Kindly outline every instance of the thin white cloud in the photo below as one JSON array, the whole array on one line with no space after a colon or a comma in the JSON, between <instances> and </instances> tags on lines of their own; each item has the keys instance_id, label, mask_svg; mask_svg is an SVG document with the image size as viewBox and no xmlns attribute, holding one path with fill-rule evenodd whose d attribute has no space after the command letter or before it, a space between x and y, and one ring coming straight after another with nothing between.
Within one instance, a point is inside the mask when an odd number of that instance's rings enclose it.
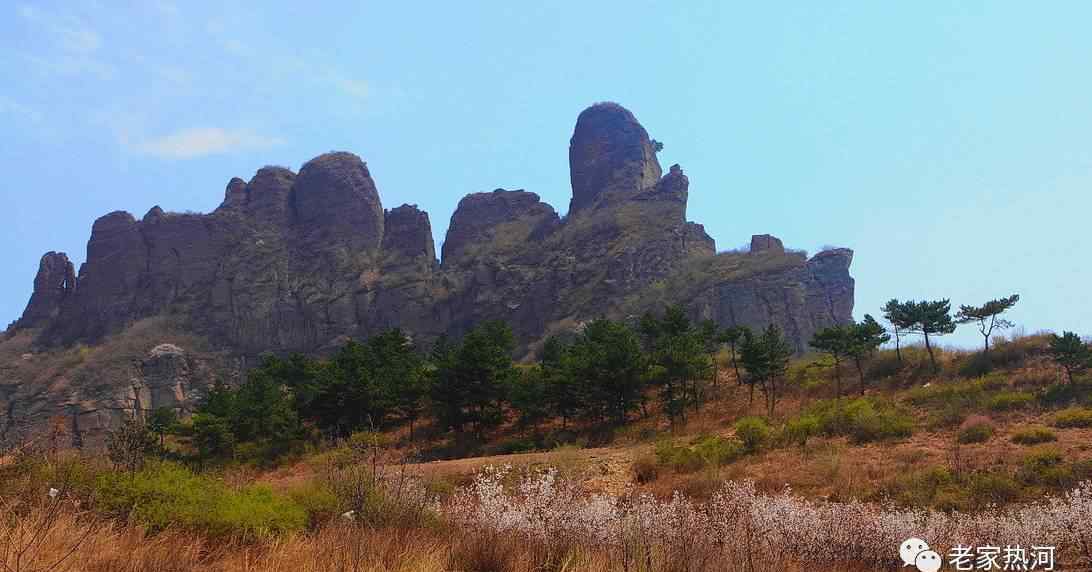
<instances>
[{"instance_id":1,"label":"thin white cloud","mask_svg":"<svg viewBox=\"0 0 1092 572\"><path fill-rule=\"evenodd\" d=\"M97 51L102 45L101 35L88 24L74 15L49 13L31 5L22 5L20 9L20 14L24 19L38 27L53 38L59 48L69 53L86 55Z\"/></svg>"},{"instance_id":2,"label":"thin white cloud","mask_svg":"<svg viewBox=\"0 0 1092 572\"><path fill-rule=\"evenodd\" d=\"M183 129L165 136L148 140L135 146L135 150L140 153L167 159L186 159L210 155L266 149L285 143L281 138L263 136L244 130L232 130L215 127L199 127Z\"/></svg>"},{"instance_id":3,"label":"thin white cloud","mask_svg":"<svg viewBox=\"0 0 1092 572\"><path fill-rule=\"evenodd\" d=\"M23 20L52 47L48 54L29 54L24 57L42 73L61 75L92 75L102 79L109 79L115 75L113 66L97 59L103 44L101 35L87 22L73 13L50 12L31 5L21 5L18 11Z\"/></svg>"}]
</instances>

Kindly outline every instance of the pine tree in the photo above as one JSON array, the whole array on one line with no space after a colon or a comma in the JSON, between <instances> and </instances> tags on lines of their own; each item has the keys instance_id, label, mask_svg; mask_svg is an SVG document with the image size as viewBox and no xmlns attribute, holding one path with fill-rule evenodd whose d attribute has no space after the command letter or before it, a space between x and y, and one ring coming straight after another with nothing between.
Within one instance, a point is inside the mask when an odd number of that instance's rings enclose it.
<instances>
[{"instance_id":1,"label":"pine tree","mask_svg":"<svg viewBox=\"0 0 1092 572\"><path fill-rule=\"evenodd\" d=\"M891 299L882 307L883 316L892 326L895 341L896 357L899 363L902 364L901 347L901 338L913 325L913 320L911 315L913 306L913 302L901 302L897 299Z\"/></svg>"},{"instance_id":2,"label":"pine tree","mask_svg":"<svg viewBox=\"0 0 1092 572\"><path fill-rule=\"evenodd\" d=\"M468 332L459 345L447 358L437 365L437 378L433 393L435 401L439 402L443 423L461 434L468 424L472 426L477 437L481 439L487 429L497 426L503 421L503 402L505 390L510 386L511 378L517 374L512 363L511 356L515 346L513 335L507 324L500 321L490 321L479 325Z\"/></svg>"},{"instance_id":3,"label":"pine tree","mask_svg":"<svg viewBox=\"0 0 1092 572\"><path fill-rule=\"evenodd\" d=\"M644 387L644 362L639 341L635 333L623 323L598 318L587 325L571 346L568 356L567 378L579 380L584 389L585 409L593 417L600 420L610 419L619 424L624 423L628 414L638 408Z\"/></svg>"},{"instance_id":4,"label":"pine tree","mask_svg":"<svg viewBox=\"0 0 1092 572\"><path fill-rule=\"evenodd\" d=\"M513 410L518 414L517 424L523 435L528 427L537 431L538 425L550 416L550 405L548 395L548 388L542 365L537 364L520 370L518 375L512 376L508 381L509 387L506 391L508 401Z\"/></svg>"},{"instance_id":5,"label":"pine tree","mask_svg":"<svg viewBox=\"0 0 1092 572\"><path fill-rule=\"evenodd\" d=\"M994 330L1004 330L1015 326L1011 321L998 317L1013 307L1021 299L1017 293L1010 296L989 301L980 306L961 305L960 309L955 318L958 324L977 323L980 332L984 337L984 355L988 354L990 348L989 344L990 338Z\"/></svg>"},{"instance_id":6,"label":"pine tree","mask_svg":"<svg viewBox=\"0 0 1092 572\"><path fill-rule=\"evenodd\" d=\"M745 326L733 326L723 329L720 336L721 342L728 345L730 352L731 363L738 385L743 385L743 379L740 374L737 357L739 344L750 329Z\"/></svg>"},{"instance_id":7,"label":"pine tree","mask_svg":"<svg viewBox=\"0 0 1092 572\"><path fill-rule=\"evenodd\" d=\"M830 356L833 362L833 368L836 392L836 397L841 397L842 391L841 372L842 360L848 356L853 335L851 331L851 326L841 325L835 325L816 332L809 344L817 350Z\"/></svg>"},{"instance_id":8,"label":"pine tree","mask_svg":"<svg viewBox=\"0 0 1092 572\"><path fill-rule=\"evenodd\" d=\"M680 306L670 306L661 319L647 313L642 319L640 327L649 353L650 366L647 376L659 388L660 398L665 411L673 423L680 417L685 417L686 406L699 406L703 392L699 384L708 377L709 363L703 347L701 333L692 325Z\"/></svg>"},{"instance_id":9,"label":"pine tree","mask_svg":"<svg viewBox=\"0 0 1092 572\"><path fill-rule=\"evenodd\" d=\"M879 347L891 339L882 326L870 315L866 314L863 321L850 326L847 350L847 355L853 359L859 375L860 385L860 394L865 395L865 380L863 362L874 354Z\"/></svg>"},{"instance_id":10,"label":"pine tree","mask_svg":"<svg viewBox=\"0 0 1092 572\"><path fill-rule=\"evenodd\" d=\"M584 402L580 383L571 375L570 358L572 346L557 336L551 336L545 341L540 366L545 386L547 403L553 415L562 419L562 428L567 428L568 422L580 414Z\"/></svg>"},{"instance_id":11,"label":"pine tree","mask_svg":"<svg viewBox=\"0 0 1092 572\"><path fill-rule=\"evenodd\" d=\"M936 360L933 348L930 342L930 336L940 336L952 333L957 328L950 313L950 301L946 299L932 301L910 302L908 318L911 324L909 330L923 335L926 347L934 372L939 374L939 366Z\"/></svg>"},{"instance_id":12,"label":"pine tree","mask_svg":"<svg viewBox=\"0 0 1092 572\"><path fill-rule=\"evenodd\" d=\"M722 337L722 332L714 320L706 319L701 322L699 327L705 351L708 353L711 365L711 378L714 386L718 384L719 370L719 365L717 361L717 354L720 350L723 344Z\"/></svg>"},{"instance_id":13,"label":"pine tree","mask_svg":"<svg viewBox=\"0 0 1092 572\"><path fill-rule=\"evenodd\" d=\"M785 375L787 371L789 360L793 354L792 346L784 339L780 330L776 325L770 324L761 335L746 334L741 347L741 360L747 372L749 385L758 386L764 394L768 416L772 417L777 403L780 399Z\"/></svg>"},{"instance_id":14,"label":"pine tree","mask_svg":"<svg viewBox=\"0 0 1092 572\"><path fill-rule=\"evenodd\" d=\"M1079 374L1092 365L1092 351L1081 339L1078 335L1072 332L1066 331L1061 337L1051 333L1048 350L1054 361L1062 367L1070 384L1074 383L1074 374Z\"/></svg>"}]
</instances>

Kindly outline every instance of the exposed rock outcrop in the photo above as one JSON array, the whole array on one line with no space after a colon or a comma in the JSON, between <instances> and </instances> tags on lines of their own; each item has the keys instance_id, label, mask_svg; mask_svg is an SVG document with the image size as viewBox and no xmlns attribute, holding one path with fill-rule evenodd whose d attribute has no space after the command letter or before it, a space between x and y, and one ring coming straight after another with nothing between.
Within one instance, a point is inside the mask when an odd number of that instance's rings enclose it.
<instances>
[{"instance_id":1,"label":"exposed rock outcrop","mask_svg":"<svg viewBox=\"0 0 1092 572\"><path fill-rule=\"evenodd\" d=\"M31 328L46 324L56 316L66 300L75 290L76 282L74 267L65 254L51 251L42 256L37 274L34 280L34 287L31 297L21 318L12 325L12 329Z\"/></svg>"},{"instance_id":2,"label":"exposed rock outcrop","mask_svg":"<svg viewBox=\"0 0 1092 572\"><path fill-rule=\"evenodd\" d=\"M303 165L292 189L292 204L294 208L296 229L302 239L330 246L367 251L377 249L383 236L384 214L378 192L367 167L358 156L343 151L321 155Z\"/></svg>"},{"instance_id":3,"label":"exposed rock outcrop","mask_svg":"<svg viewBox=\"0 0 1092 572\"><path fill-rule=\"evenodd\" d=\"M520 190L510 191L498 189L490 193L477 193L468 195L461 200L451 220L443 247L443 259L445 263L462 264L466 258L503 250L522 247L527 240L542 239L559 223L559 217L551 206L542 202L537 194Z\"/></svg>"},{"instance_id":4,"label":"exposed rock outcrop","mask_svg":"<svg viewBox=\"0 0 1092 572\"><path fill-rule=\"evenodd\" d=\"M778 238L768 234L752 235L750 246L750 252L757 253L769 251L774 252L782 255L785 251L782 241Z\"/></svg>"},{"instance_id":5,"label":"exposed rock outcrop","mask_svg":"<svg viewBox=\"0 0 1092 572\"><path fill-rule=\"evenodd\" d=\"M586 109L579 115L569 149L570 174L573 194L569 210L570 215L623 198L632 197L641 191L657 184L661 176L661 169L648 134L630 111L615 103L600 103Z\"/></svg>"},{"instance_id":6,"label":"exposed rock outcrop","mask_svg":"<svg viewBox=\"0 0 1092 572\"><path fill-rule=\"evenodd\" d=\"M325 352L351 337L364 337L390 327L402 327L423 347L440 334L457 335L484 319L504 319L512 325L524 356L546 335L602 315L621 318L671 303L682 303L695 317L712 318L722 324L780 325L800 352L817 328L851 319L853 303L852 252L843 248L820 253L809 260L769 234L752 236L751 253L716 253L715 244L702 225L686 220L690 181L679 164L662 173L653 142L631 112L616 104L596 104L579 115L569 148L573 200L565 219L533 192L504 190L466 195L452 216L438 263L428 214L409 204L385 212L367 164L352 153L329 153L308 161L297 174L283 167L263 167L247 182L235 177L227 184L222 205L210 214L176 214L154 207L140 220L125 212L110 213L93 223L86 261L76 276L64 253L48 253L42 260L31 301L12 331L36 330L40 345L55 346L78 341L92 344L138 320L159 316L185 317L187 329L242 358L270 351ZM142 364L141 382L126 390L133 399L185 408L193 364L164 349Z\"/></svg>"},{"instance_id":7,"label":"exposed rock outcrop","mask_svg":"<svg viewBox=\"0 0 1092 572\"><path fill-rule=\"evenodd\" d=\"M194 353L172 343L155 344L154 338L142 339L145 334L169 335L145 324L137 327L138 331L112 337L94 351L95 358L80 362L67 359L67 367L54 367L60 374L42 371L43 365L56 357L46 353L26 353L19 364L2 364L6 375L0 376L0 447L38 437L40 444L63 446L101 446L108 432L126 418L147 415L159 408L168 408L183 416L191 414L215 380L232 381L240 372L240 361L223 354ZM134 345L144 342L152 346L148 351L135 350ZM81 356L79 350L55 350ZM25 376L26 382L18 383L19 376ZM41 439L56 441L44 444Z\"/></svg>"}]
</instances>

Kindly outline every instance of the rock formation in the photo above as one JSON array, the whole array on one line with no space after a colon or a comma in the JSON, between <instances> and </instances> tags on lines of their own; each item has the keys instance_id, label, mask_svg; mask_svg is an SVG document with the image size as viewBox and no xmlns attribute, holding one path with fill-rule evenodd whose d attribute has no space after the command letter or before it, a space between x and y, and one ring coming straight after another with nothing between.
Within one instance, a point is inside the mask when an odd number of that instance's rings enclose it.
<instances>
[{"instance_id":1,"label":"rock formation","mask_svg":"<svg viewBox=\"0 0 1092 572\"><path fill-rule=\"evenodd\" d=\"M121 347L108 347L114 355L102 363L65 370L63 375L32 379L30 383L12 384L9 376L0 377L0 445L19 443L33 435L43 438L46 429L60 440L59 445L102 445L107 432L124 419L135 415L145 416L160 408L170 409L182 416L189 416L216 379L230 379L239 373L237 360L225 359L223 355L194 354L174 344L163 343L142 354L128 355ZM29 353L13 368L17 373L20 365L34 372L36 360L49 360L48 355Z\"/></svg>"},{"instance_id":2,"label":"rock formation","mask_svg":"<svg viewBox=\"0 0 1092 572\"><path fill-rule=\"evenodd\" d=\"M534 192L500 190L464 196L452 217L443 246L442 263L437 261L428 214L409 204L385 211L368 166L356 155L337 151L310 160L296 173L282 167L263 167L247 182L233 177L226 186L223 203L210 214L170 214L155 206L140 220L125 212L110 213L93 223L86 261L76 274L64 253L44 255L29 305L9 332L34 331L40 346L53 347L79 342L93 344L141 319L167 315L187 318L187 330L242 358L266 351L326 352L351 337L364 337L390 327L402 327L423 347L440 334L458 335L484 319L508 320L520 343L520 357L530 356L543 337L600 315L622 318L672 303L684 303L693 316L755 327L777 322L802 352L815 329L851 319L853 303L852 251L840 249L821 253L808 260L768 234L753 236L750 253L715 253L715 243L701 225L685 219L690 181L678 164L663 174L653 141L631 112L615 103L597 104L580 113L569 147L572 199L564 219ZM142 399L185 406L187 389L153 380L135 394ZM151 373L151 379L186 376Z\"/></svg>"},{"instance_id":3,"label":"rock formation","mask_svg":"<svg viewBox=\"0 0 1092 572\"><path fill-rule=\"evenodd\" d=\"M34 283L34 287L31 297L23 314L9 329L33 328L47 323L56 317L67 297L75 290L76 279L73 265L65 254L51 251L42 256Z\"/></svg>"}]
</instances>

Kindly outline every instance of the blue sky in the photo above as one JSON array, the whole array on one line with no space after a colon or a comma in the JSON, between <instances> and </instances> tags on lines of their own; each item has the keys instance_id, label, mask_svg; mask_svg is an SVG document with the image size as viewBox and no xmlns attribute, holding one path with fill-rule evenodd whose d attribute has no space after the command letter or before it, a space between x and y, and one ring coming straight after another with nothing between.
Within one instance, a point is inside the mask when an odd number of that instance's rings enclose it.
<instances>
[{"instance_id":1,"label":"blue sky","mask_svg":"<svg viewBox=\"0 0 1092 572\"><path fill-rule=\"evenodd\" d=\"M0 323L21 314L42 252L61 249L81 263L93 219L111 210L126 209L139 217L156 203L168 210L211 211L232 175L247 179L263 164L297 167L316 154L335 149L354 151L368 162L387 209L409 201L430 212L438 248L456 202L465 194L500 187L533 190L563 213L570 197L566 146L578 113L590 103L613 99L630 108L654 138L666 144L660 161L681 164L691 179L690 218L705 225L721 250L739 246L755 233L772 233L811 253L828 244L854 248L858 318L892 298L950 297L958 305L1019 292L1023 298L1011 316L1028 331L1069 329L1092 335L1092 306L1086 303L1092 235L1084 225L1092 204L1091 3L1077 2L840 3L578 2L344 3L76 2L0 5L0 200ZM979 344L978 334L966 326L948 343Z\"/></svg>"}]
</instances>

